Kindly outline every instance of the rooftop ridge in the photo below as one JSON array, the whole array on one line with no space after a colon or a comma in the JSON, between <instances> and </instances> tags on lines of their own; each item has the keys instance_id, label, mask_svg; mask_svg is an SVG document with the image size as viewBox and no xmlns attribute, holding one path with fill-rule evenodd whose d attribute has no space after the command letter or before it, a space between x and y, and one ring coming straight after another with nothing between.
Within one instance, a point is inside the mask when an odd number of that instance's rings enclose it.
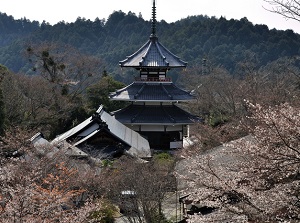
<instances>
[{"instance_id":1,"label":"rooftop ridge","mask_svg":"<svg viewBox=\"0 0 300 223\"><path fill-rule=\"evenodd\" d=\"M166 94L168 95L169 99L173 99L173 97L161 83L160 84L160 85Z\"/></svg>"},{"instance_id":2,"label":"rooftop ridge","mask_svg":"<svg viewBox=\"0 0 300 223\"><path fill-rule=\"evenodd\" d=\"M148 55L151 47L153 43L151 42L153 41L151 41L148 47L147 48L147 49L143 56L142 55L142 60L140 61L139 62L140 65L142 65L145 59Z\"/></svg>"}]
</instances>

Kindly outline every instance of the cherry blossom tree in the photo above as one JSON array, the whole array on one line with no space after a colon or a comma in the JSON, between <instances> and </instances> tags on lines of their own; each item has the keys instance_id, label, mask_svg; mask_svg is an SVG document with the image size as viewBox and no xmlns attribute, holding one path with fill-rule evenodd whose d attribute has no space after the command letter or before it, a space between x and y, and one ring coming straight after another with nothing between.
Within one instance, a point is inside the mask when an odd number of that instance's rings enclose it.
<instances>
[{"instance_id":1,"label":"cherry blossom tree","mask_svg":"<svg viewBox=\"0 0 300 223\"><path fill-rule=\"evenodd\" d=\"M177 166L177 172L183 189L188 188L184 193L191 193L190 197L196 205L201 207L206 206L214 208L215 212L209 215L196 215L190 216L190 222L206 222L221 221L234 218L236 222L264 222L268 221L273 222L284 221L295 222L299 222L299 185L300 181L299 172L300 164L299 160L300 148L300 115L299 104L290 105L286 103L276 106L264 107L257 104L255 105L247 102L248 106L248 110L250 114L245 124L249 131L250 135L223 145L212 150L187 159Z\"/></svg>"},{"instance_id":2,"label":"cherry blossom tree","mask_svg":"<svg viewBox=\"0 0 300 223\"><path fill-rule=\"evenodd\" d=\"M2 205L1 218L0 222L51 222L55 221L64 222L69 222L65 220L72 218L72 222L82 222L76 220L83 217L71 217L77 212L82 214L82 210L92 210L85 208L78 211L70 201L84 191L76 188L72 189L69 184L71 177L74 177L75 171L67 168L62 164L57 165L57 174L48 174L45 178L41 178L43 170L38 168L34 168L25 161L22 161L15 159L5 166L1 168L1 189ZM85 218L87 217L89 212L85 212Z\"/></svg>"},{"instance_id":3,"label":"cherry blossom tree","mask_svg":"<svg viewBox=\"0 0 300 223\"><path fill-rule=\"evenodd\" d=\"M28 139L28 135L32 135L26 130L18 129L7 131L5 136L1 137L0 146L0 222L6 223L17 222L98 222L102 219L107 219L107 215L111 210L107 208L107 203L102 199L101 194L97 196L91 196L95 193L91 187L93 185L102 178L97 178L95 173L92 177L91 172L97 172L89 168L89 171L82 170L84 165L78 159L75 165L71 158L63 154L59 153L48 156L44 154L32 147ZM90 182L86 182L85 175L90 173ZM54 148L44 148L44 151L49 150L50 152Z\"/></svg>"}]
</instances>

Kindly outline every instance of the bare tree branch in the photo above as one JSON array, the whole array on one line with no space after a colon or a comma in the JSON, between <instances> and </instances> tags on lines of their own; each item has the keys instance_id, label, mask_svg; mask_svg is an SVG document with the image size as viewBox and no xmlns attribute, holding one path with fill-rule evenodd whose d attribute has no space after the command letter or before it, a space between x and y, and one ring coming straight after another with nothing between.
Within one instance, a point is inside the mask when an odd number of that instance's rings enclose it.
<instances>
[{"instance_id":1,"label":"bare tree branch","mask_svg":"<svg viewBox=\"0 0 300 223\"><path fill-rule=\"evenodd\" d=\"M298 0L263 0L266 2L270 4L271 8L267 8L263 7L268 11L281 15L287 19L292 19L300 22L300 1Z\"/></svg>"}]
</instances>

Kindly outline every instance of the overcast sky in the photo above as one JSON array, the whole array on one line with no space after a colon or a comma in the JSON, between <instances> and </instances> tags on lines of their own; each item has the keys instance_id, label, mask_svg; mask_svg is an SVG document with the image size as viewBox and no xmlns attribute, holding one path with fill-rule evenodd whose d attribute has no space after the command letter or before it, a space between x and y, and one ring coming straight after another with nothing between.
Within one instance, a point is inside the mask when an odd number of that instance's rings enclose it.
<instances>
[{"instance_id":1,"label":"overcast sky","mask_svg":"<svg viewBox=\"0 0 300 223\"><path fill-rule=\"evenodd\" d=\"M49 1L33 0L0 0L0 12L12 15L15 19L19 19L25 17L31 21L36 20L40 22L44 20L53 25L60 21L73 22L79 17L93 20L97 17L101 19L103 18L107 19L110 14L114 11L121 10L126 13L130 11L136 13L137 15L141 12L144 19L149 20L151 17L151 9L153 0L86 0L82 1L76 0L53 0ZM245 17L254 24L266 24L270 29L274 28L282 30L291 29L300 34L300 23L292 20L285 20L282 16L266 11L262 6L270 8L270 6L262 0L181 0L157 0L157 21L164 20L168 22L172 22L194 15L203 15L220 17L223 16L227 19L239 19Z\"/></svg>"}]
</instances>

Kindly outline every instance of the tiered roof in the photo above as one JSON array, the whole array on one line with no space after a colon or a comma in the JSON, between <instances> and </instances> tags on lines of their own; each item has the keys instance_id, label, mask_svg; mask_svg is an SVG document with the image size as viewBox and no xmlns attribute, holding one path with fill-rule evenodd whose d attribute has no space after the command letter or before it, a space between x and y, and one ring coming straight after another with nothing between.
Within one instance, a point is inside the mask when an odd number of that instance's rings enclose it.
<instances>
[{"instance_id":1,"label":"tiered roof","mask_svg":"<svg viewBox=\"0 0 300 223\"><path fill-rule=\"evenodd\" d=\"M165 106L157 105L147 106L141 105L137 105L133 104L125 108L118 111L114 112L116 119L125 124L132 124L136 125L145 124L156 124L175 125L190 124L194 122L200 118L193 115L174 105L163 105Z\"/></svg>"},{"instance_id":2,"label":"tiered roof","mask_svg":"<svg viewBox=\"0 0 300 223\"><path fill-rule=\"evenodd\" d=\"M120 66L122 67L145 68L163 68L165 69L181 67L186 67L188 63L184 61L172 53L159 42L157 37L155 37L151 36L150 38L140 49L130 56L129 56L124 60L119 62Z\"/></svg>"},{"instance_id":3,"label":"tiered roof","mask_svg":"<svg viewBox=\"0 0 300 223\"><path fill-rule=\"evenodd\" d=\"M112 100L133 101L183 101L196 99L190 92L183 90L179 88L171 82L133 82L133 83L111 94L110 97Z\"/></svg>"},{"instance_id":4,"label":"tiered roof","mask_svg":"<svg viewBox=\"0 0 300 223\"><path fill-rule=\"evenodd\" d=\"M190 93L174 85L170 78L166 77L166 72L172 68L185 68L188 64L172 53L159 42L156 33L156 12L155 1L153 0L153 5L152 32L149 39L140 49L124 60L119 62L121 67L131 67L140 70L140 78L124 88L112 93L110 96L111 100L128 101L134 102L125 108L115 112L114 113L115 118L124 124L131 125L182 125L194 123L197 117L170 103L182 101L192 100L196 97Z\"/></svg>"}]
</instances>

